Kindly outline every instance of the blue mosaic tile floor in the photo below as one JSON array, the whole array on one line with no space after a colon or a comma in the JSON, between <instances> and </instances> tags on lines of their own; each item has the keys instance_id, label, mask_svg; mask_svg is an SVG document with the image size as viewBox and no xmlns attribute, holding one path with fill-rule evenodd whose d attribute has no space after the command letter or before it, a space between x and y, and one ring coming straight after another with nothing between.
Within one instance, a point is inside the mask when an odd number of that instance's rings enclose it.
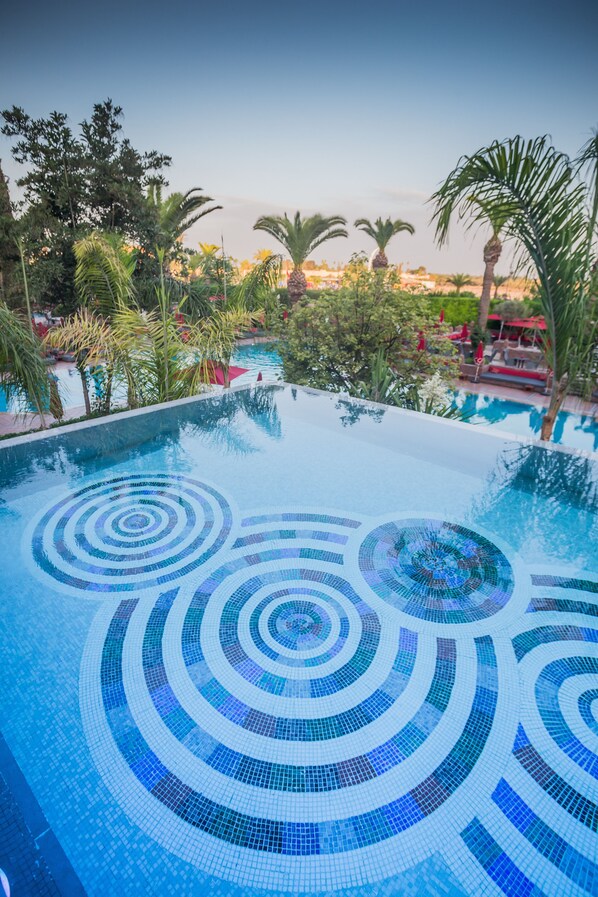
<instances>
[{"instance_id":1,"label":"blue mosaic tile floor","mask_svg":"<svg viewBox=\"0 0 598 897\"><path fill-rule=\"evenodd\" d=\"M208 478L149 468L142 472L89 475L78 489L60 485L27 522L20 541L32 587L79 611L85 632L77 678L78 725L90 766L81 805L95 792L98 820L84 808L90 843L99 828L116 879L82 873L89 893L251 895L280 894L399 895L577 895L598 893L598 574L528 562L507 539L476 519L395 508L376 514L297 504L240 510L235 495ZM153 874L126 861L124 844L156 860ZM180 861L193 878L181 882Z\"/></svg>"}]
</instances>

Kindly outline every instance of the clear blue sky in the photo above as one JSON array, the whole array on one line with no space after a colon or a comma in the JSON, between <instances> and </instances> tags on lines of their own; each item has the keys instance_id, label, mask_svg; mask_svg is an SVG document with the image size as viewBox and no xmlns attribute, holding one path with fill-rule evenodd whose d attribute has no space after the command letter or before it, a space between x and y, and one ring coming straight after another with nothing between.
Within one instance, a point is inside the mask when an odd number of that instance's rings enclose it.
<instances>
[{"instance_id":1,"label":"clear blue sky","mask_svg":"<svg viewBox=\"0 0 598 897\"><path fill-rule=\"evenodd\" d=\"M344 214L348 219L391 215L413 222L416 236L401 235L388 247L391 261L426 265L430 270L481 273L480 239L454 229L448 249L436 249L425 200L461 156L498 137L550 133L557 147L574 154L598 123L598 1L508 0L490 4L471 0L403 0L368 2L223 2L219 3L87 2L31 0L3 12L0 36L0 108L18 104L35 117L56 109L66 112L74 125L90 114L93 103L110 97L125 109L124 130L138 149L158 149L174 157L169 177L172 190L201 186L226 208L195 226L186 242L218 242L223 232L227 251L238 258L250 257L258 247L275 245L251 227L260 214L301 211ZM322 252L328 261L346 260L352 251L372 248L366 238L353 230L349 239L329 243ZM9 157L9 141L0 137L0 159L12 180L19 171Z\"/></svg>"}]
</instances>

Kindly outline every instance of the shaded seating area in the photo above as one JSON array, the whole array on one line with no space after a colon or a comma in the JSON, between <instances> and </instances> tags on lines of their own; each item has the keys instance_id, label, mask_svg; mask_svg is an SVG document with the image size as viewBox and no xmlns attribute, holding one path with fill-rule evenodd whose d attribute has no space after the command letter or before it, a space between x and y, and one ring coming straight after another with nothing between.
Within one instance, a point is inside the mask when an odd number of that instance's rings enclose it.
<instances>
[{"instance_id":1,"label":"shaded seating area","mask_svg":"<svg viewBox=\"0 0 598 897\"><path fill-rule=\"evenodd\" d=\"M498 383L504 385L509 385L528 390L538 390L543 392L551 388L552 375L547 370L528 370L513 366L489 364L482 367L477 378L478 382Z\"/></svg>"}]
</instances>

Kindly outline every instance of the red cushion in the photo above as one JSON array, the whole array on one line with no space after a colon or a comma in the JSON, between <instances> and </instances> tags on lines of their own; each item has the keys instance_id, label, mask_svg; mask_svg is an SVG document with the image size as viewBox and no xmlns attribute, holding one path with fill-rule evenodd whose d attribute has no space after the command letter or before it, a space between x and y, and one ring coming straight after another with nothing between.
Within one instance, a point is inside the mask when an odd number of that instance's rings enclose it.
<instances>
[{"instance_id":1,"label":"red cushion","mask_svg":"<svg viewBox=\"0 0 598 897\"><path fill-rule=\"evenodd\" d=\"M497 366L493 365L489 367L489 372L520 377L526 379L546 380L546 373L539 371L533 371L510 367Z\"/></svg>"}]
</instances>

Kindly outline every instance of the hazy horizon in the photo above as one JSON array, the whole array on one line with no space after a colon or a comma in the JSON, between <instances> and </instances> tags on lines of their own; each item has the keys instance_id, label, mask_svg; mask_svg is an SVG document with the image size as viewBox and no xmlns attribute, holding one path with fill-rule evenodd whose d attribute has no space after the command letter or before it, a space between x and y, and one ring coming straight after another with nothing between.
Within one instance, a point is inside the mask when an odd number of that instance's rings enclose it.
<instances>
[{"instance_id":1,"label":"hazy horizon","mask_svg":"<svg viewBox=\"0 0 598 897\"><path fill-rule=\"evenodd\" d=\"M90 9L66 0L50 6L34 3L5 11L0 44L0 108L19 105L36 118L57 110L67 113L73 126L91 114L93 104L110 97L124 109L123 130L138 150L156 149L174 157L168 176L171 191L200 186L224 208L200 221L186 236L186 245L224 240L227 253L239 259L251 258L258 248L276 248L274 241L251 228L259 215L288 212L342 214L349 220L350 239L331 241L313 259L344 263L355 250L370 252L374 244L351 225L357 217L400 217L415 225L416 235L399 234L388 249L389 261L439 272L481 273L484 233L475 235L454 227L448 248L436 248L427 198L462 156L497 138L550 133L557 147L574 155L598 124L598 54L595 50L598 5L579 0L568 3L566 17L557 2L506 2L490 10L468 0L456 8L436 0L423 4L381 1L370 15L355 3L304 4L286 9L267 1L256 8L235 1L219 8L200 4L192 8L175 1L165 11L155 3L120 5L112 0ZM1 137L0 154L14 199L19 168L10 155L11 140ZM508 274L508 251L496 271Z\"/></svg>"}]
</instances>

